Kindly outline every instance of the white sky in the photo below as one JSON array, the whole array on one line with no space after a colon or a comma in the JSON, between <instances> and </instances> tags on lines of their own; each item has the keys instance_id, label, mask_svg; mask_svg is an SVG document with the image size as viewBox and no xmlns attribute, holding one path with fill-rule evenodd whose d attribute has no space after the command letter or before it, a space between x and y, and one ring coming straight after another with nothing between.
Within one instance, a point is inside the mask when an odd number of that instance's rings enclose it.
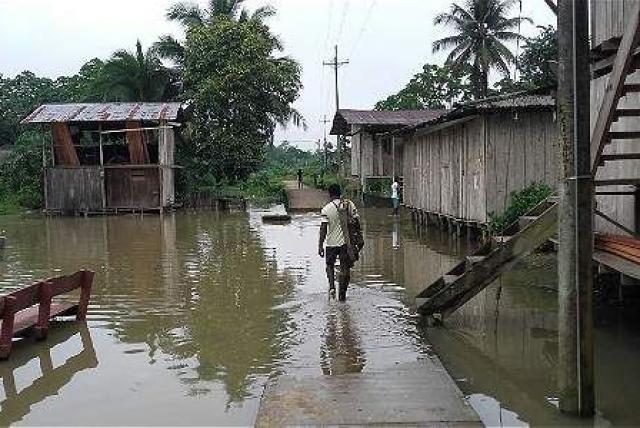
<instances>
[{"instance_id":1,"label":"white sky","mask_svg":"<svg viewBox=\"0 0 640 428\"><path fill-rule=\"evenodd\" d=\"M316 144L302 140L317 140L322 138L323 126L320 122L325 114L330 120L335 112L332 69L322 66L323 61L331 59L334 45L339 43L341 59L349 59L350 63L340 71L341 107L369 109L380 99L401 89L425 62L442 63L444 56L431 54L431 42L447 34L445 30L433 27L433 19L436 14L449 8L452 0L247 0L249 9L269 3L279 12L270 22L274 32L279 34L285 45L285 53L299 61L303 68L304 89L296 106L308 122L309 130L291 128L278 131L277 141L288 140L300 147L313 148ZM122 48L132 49L138 37L146 48L165 32L181 36L180 27L165 20L165 11L176 0L0 0L0 74L11 76L24 70L51 77L76 73L82 64L94 57L107 58L114 50ZM522 0L524 16L530 16L537 25L555 24L555 17L542 0ZM523 35L533 35L537 29L526 23L522 29ZM201 4L206 5L206 0L198 0Z\"/></svg>"}]
</instances>

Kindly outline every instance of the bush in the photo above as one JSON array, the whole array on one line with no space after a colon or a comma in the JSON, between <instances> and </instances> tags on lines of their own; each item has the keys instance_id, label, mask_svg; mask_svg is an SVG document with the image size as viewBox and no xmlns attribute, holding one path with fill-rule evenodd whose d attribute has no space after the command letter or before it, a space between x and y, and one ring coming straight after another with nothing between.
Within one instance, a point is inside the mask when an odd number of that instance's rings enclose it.
<instances>
[{"instance_id":1,"label":"bush","mask_svg":"<svg viewBox=\"0 0 640 428\"><path fill-rule=\"evenodd\" d=\"M511 193L509 204L504 212L500 215L490 214L489 228L489 232L493 235L499 234L525 214L552 194L553 190L546 184L542 183L534 183L520 191Z\"/></svg>"},{"instance_id":2,"label":"bush","mask_svg":"<svg viewBox=\"0 0 640 428\"><path fill-rule=\"evenodd\" d=\"M43 140L38 132L31 131L20 134L10 154L0 166L0 213L9 213L17 211L21 208L35 209L42 208L44 203L43 194L43 168L41 144Z\"/></svg>"}]
</instances>

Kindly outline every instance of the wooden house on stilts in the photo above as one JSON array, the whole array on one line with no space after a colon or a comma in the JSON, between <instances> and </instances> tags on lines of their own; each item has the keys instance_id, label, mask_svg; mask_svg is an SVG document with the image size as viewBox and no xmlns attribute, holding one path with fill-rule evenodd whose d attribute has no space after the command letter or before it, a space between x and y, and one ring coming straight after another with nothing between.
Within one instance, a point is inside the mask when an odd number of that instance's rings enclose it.
<instances>
[{"instance_id":1,"label":"wooden house on stilts","mask_svg":"<svg viewBox=\"0 0 640 428\"><path fill-rule=\"evenodd\" d=\"M507 205L512 192L521 190L533 183L545 183L554 188L557 182L555 148L558 137L555 109L555 101L552 96L521 93L507 96L486 99L463 105L430 121L394 132L403 148L404 205L425 214L468 225L481 227L489 221L492 214L501 214Z\"/></svg>"},{"instance_id":2,"label":"wooden house on stilts","mask_svg":"<svg viewBox=\"0 0 640 428\"><path fill-rule=\"evenodd\" d=\"M182 106L178 103L104 103L100 104L46 104L41 106L21 122L28 125L39 124L49 131L50 142L43 146L45 205L46 212L57 213L106 213L122 211L161 211L175 205L174 186L174 173L177 167L174 163L175 136L174 127L179 126Z\"/></svg>"}]
</instances>

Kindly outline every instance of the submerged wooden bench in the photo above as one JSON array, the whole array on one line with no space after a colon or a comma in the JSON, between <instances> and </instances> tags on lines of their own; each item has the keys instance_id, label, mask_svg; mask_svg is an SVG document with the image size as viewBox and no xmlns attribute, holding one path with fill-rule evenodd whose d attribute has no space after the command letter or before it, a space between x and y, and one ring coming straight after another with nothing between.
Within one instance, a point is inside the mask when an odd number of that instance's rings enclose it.
<instances>
[{"instance_id":1,"label":"submerged wooden bench","mask_svg":"<svg viewBox=\"0 0 640 428\"><path fill-rule=\"evenodd\" d=\"M34 284L0 297L0 315L1 319L0 330L0 359L7 359L11 351L13 337L26 335L31 332L40 340L46 338L50 319L60 316L75 315L77 320L85 320L89 302L94 272L83 270L68 276L52 278ZM53 297L67 293L76 289L80 289L79 303L57 302L52 301Z\"/></svg>"}]
</instances>

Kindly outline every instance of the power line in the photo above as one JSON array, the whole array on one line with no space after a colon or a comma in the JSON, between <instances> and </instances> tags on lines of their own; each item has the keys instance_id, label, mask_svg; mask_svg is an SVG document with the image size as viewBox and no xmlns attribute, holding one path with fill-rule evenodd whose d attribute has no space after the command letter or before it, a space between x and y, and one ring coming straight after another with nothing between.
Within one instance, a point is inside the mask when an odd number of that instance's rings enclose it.
<instances>
[{"instance_id":1,"label":"power line","mask_svg":"<svg viewBox=\"0 0 640 428\"><path fill-rule=\"evenodd\" d=\"M332 67L334 71L335 85L335 91L336 113L340 110L339 84L338 71L340 67L349 63L349 60L339 60L338 51L338 46L336 43L335 47L334 56L333 60L324 62L323 65ZM342 136L337 134L338 169L341 174L342 162Z\"/></svg>"},{"instance_id":2,"label":"power line","mask_svg":"<svg viewBox=\"0 0 640 428\"><path fill-rule=\"evenodd\" d=\"M365 16L363 23L356 39L349 52L349 57L352 57L364 33L366 27L372 15L374 9L377 4L377 0L372 0L369 8Z\"/></svg>"},{"instance_id":3,"label":"power line","mask_svg":"<svg viewBox=\"0 0 640 428\"><path fill-rule=\"evenodd\" d=\"M340 40L343 30L344 24L346 20L346 16L349 8L349 0L345 0L345 5L343 9L342 17L340 23L338 34L336 40L337 44Z\"/></svg>"}]
</instances>

